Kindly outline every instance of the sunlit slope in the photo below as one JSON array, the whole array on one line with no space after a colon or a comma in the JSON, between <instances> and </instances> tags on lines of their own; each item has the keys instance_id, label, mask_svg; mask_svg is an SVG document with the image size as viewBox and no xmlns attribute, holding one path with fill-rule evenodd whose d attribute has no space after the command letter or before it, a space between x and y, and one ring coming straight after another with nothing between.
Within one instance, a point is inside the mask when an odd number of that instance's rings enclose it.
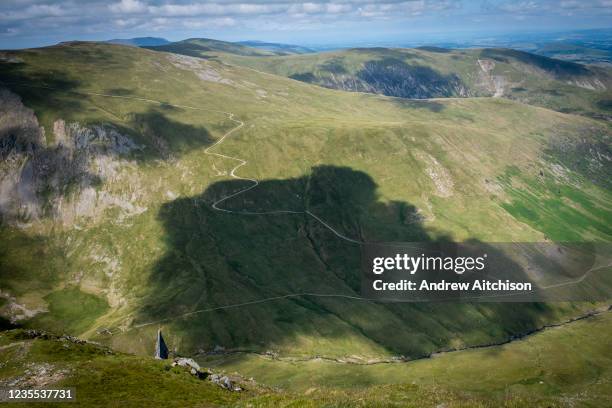
<instances>
[{"instance_id":1,"label":"sunlit slope","mask_svg":"<svg viewBox=\"0 0 612 408\"><path fill-rule=\"evenodd\" d=\"M54 388L75 387L78 406L91 407L114 405L119 399L122 406L142 406L145 400L151 405L190 407L214 406L261 407L296 406L319 407L373 406L400 407L499 407L567 406L568 402L580 406L608 406L611 397L609 344L612 322L608 313L539 333L526 339L501 346L444 354L435 358L405 363L369 365L346 364L314 360L306 362L277 361L265 356L215 356L200 362L203 367L212 367L212 372L229 374L244 390L240 392L229 392L205 380L197 379L181 367L170 367L169 361L159 361L143 356L136 357L115 352L91 343L84 344L53 336L37 337L19 330L0 332L1 362L0 383L26 388L35 385ZM253 376L256 382L246 380L247 376ZM243 376L232 375L237 369Z\"/></svg>"},{"instance_id":2,"label":"sunlit slope","mask_svg":"<svg viewBox=\"0 0 612 408\"><path fill-rule=\"evenodd\" d=\"M419 356L439 349L496 341L587 309L592 305L382 304L344 298L303 295L228 309L207 309L300 293L359 296L359 246L338 236L360 241L419 241L440 239L494 241L589 240L610 242L610 128L599 122L502 99L466 98L417 101L333 90L214 61L112 45L76 43L43 49L5 53L0 68L3 83L36 113L37 123L15 99L5 95L3 129L3 167L3 191L30 191L4 202L0 258L4 316L20 317L30 325L56 328L106 341L124 350L150 354L156 328L162 324L173 347L188 352L217 346L279 351L287 354L374 357L397 355ZM210 150L247 161L235 174L259 180L259 186L219 204L223 209L256 212L288 210L297 214L249 215L215 211L211 204L253 183L229 177L238 160L206 154L206 150L239 123L245 125ZM19 179L18 190L9 189L14 178ZM313 213L330 227L303 212Z\"/></svg>"},{"instance_id":3,"label":"sunlit slope","mask_svg":"<svg viewBox=\"0 0 612 408\"><path fill-rule=\"evenodd\" d=\"M378 401L409 405L408 395L417 394L420 389L435 390L445 404L443 394L449 391L462 394L470 399L466 406L543 406L608 406L612 398L610 349L611 345L609 338L612 328L612 315L608 312L598 316L541 332L522 340L499 346L441 354L434 357L413 362L392 364L358 365L319 360L303 361L278 361L266 356L215 356L201 360L205 364L231 371L237 371L282 389L307 391L311 395L326 394L332 389L345 389L348 395L357 395L371 405Z\"/></svg>"},{"instance_id":4,"label":"sunlit slope","mask_svg":"<svg viewBox=\"0 0 612 408\"><path fill-rule=\"evenodd\" d=\"M170 52L196 57L207 58L214 58L222 53L245 56L263 56L286 55L310 53L314 51L305 47L294 45L256 41L229 42L203 38L191 38L185 40L159 45L144 46L143 48L147 48L152 50Z\"/></svg>"},{"instance_id":5,"label":"sunlit slope","mask_svg":"<svg viewBox=\"0 0 612 408\"><path fill-rule=\"evenodd\" d=\"M408 98L487 96L503 97L564 112L575 113L602 118L609 118L612 87L612 75L609 69L553 59L511 49L484 49L450 50L432 47L412 49L362 48L313 54L270 57L247 57L225 52L212 53L228 63L242 65L330 88ZM182 52L177 48L174 52Z\"/></svg>"},{"instance_id":6,"label":"sunlit slope","mask_svg":"<svg viewBox=\"0 0 612 408\"><path fill-rule=\"evenodd\" d=\"M38 336L21 330L0 332L0 345L2 352L0 359L3 363L0 369L0 384L23 388L35 388L60 389L71 388L78 406L85 407L116 406L119 402L122 407L140 407L144 404L159 405L174 407L225 407L268 394L265 390L251 389L242 393L235 393L225 390L209 381L197 379L182 367L171 367L170 362L155 360L151 357L137 357L115 352L99 345L81 342L74 338L69 339L47 334ZM44 405L53 407L65 405L66 401L53 402L44 402Z\"/></svg>"},{"instance_id":7,"label":"sunlit slope","mask_svg":"<svg viewBox=\"0 0 612 408\"><path fill-rule=\"evenodd\" d=\"M270 50L252 47L247 45L203 38L192 38L181 41L169 43L170 44L143 47L154 50L172 52L195 57L200 57L204 58L216 55L218 53L227 53L245 56L268 56L277 55L277 52Z\"/></svg>"}]
</instances>

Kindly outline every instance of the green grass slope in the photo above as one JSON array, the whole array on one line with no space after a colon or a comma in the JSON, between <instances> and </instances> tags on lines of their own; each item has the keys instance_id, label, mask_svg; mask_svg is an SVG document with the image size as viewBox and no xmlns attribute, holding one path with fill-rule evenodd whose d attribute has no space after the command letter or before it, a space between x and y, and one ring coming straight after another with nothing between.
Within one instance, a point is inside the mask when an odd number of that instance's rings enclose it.
<instances>
[{"instance_id":1,"label":"green grass slope","mask_svg":"<svg viewBox=\"0 0 612 408\"><path fill-rule=\"evenodd\" d=\"M153 50L169 52L204 58L212 57L220 53L225 53L246 56L267 56L278 55L275 51L262 48L253 47L245 44L235 43L203 38L192 38L184 40L162 45L147 46L143 47Z\"/></svg>"},{"instance_id":2,"label":"green grass slope","mask_svg":"<svg viewBox=\"0 0 612 408\"><path fill-rule=\"evenodd\" d=\"M343 364L321 360L286 362L264 356L236 357L218 357L205 360L205 364L216 364L217 369L234 370L284 389L301 390L314 395L341 389L364 400L364 405L372 404L410 406L416 403L408 396L422 389L433 390L439 393L437 403L442 404L445 398L439 396L446 392L470 398L465 406L530 406L555 407L578 406L608 406L612 400L612 375L609 351L611 344L609 338L612 327L612 316L609 311L600 315L560 327L549 329L524 339L500 346L441 354L432 358L405 363L365 365ZM425 407L434 401L423 402Z\"/></svg>"},{"instance_id":3,"label":"green grass slope","mask_svg":"<svg viewBox=\"0 0 612 408\"><path fill-rule=\"evenodd\" d=\"M115 352L95 344L77 342L52 335L34 336L27 332L19 330L0 332L0 343L2 366L0 370L0 383L4 385L13 382L14 386L33 387L75 388L76 405L87 407L112 406L141 406L148 404L170 406L190 406L209 407L233 405L242 398L246 399L253 396L254 392L247 392L243 395L226 391L210 382L197 379L186 370L180 367L172 368L167 361L161 362L150 358L136 357ZM44 402L45 406L63 406L65 402L56 403Z\"/></svg>"},{"instance_id":4,"label":"green grass slope","mask_svg":"<svg viewBox=\"0 0 612 408\"><path fill-rule=\"evenodd\" d=\"M26 387L35 384L48 388L75 387L78 406L141 406L145 403L156 406L206 407L223 406L250 407L348 407L533 407L608 406L612 398L609 348L612 325L611 314L607 313L539 333L522 340L501 346L443 354L434 358L405 363L369 365L349 365L315 360L308 362L284 362L265 357L234 358L217 357L204 361L204 367L213 365L212 372L230 374L237 370L246 375L255 377L256 382L237 379L244 388L243 392L229 392L205 380L198 380L181 367L172 368L168 362L118 353L91 343L81 343L51 335L33 336L21 330L0 332L0 383ZM275 387L261 385L262 380Z\"/></svg>"},{"instance_id":5,"label":"green grass slope","mask_svg":"<svg viewBox=\"0 0 612 408\"><path fill-rule=\"evenodd\" d=\"M461 96L499 96L564 112L576 113L601 118L608 118L612 86L612 77L610 69L569 62L509 49L484 49L450 50L432 47L412 49L363 48L313 54L258 58L248 58L233 54L219 53L219 58L234 64L242 65L330 88L373 93L406 98L423 98ZM182 52L177 48L173 52Z\"/></svg>"},{"instance_id":6,"label":"green grass slope","mask_svg":"<svg viewBox=\"0 0 612 408\"><path fill-rule=\"evenodd\" d=\"M314 50L309 48L297 45L278 43L259 41L240 41L239 44L255 48L262 49L273 52L279 55L302 54L315 52Z\"/></svg>"},{"instance_id":7,"label":"green grass slope","mask_svg":"<svg viewBox=\"0 0 612 408\"><path fill-rule=\"evenodd\" d=\"M484 242L541 241L547 238L610 242L610 128L605 123L498 98L455 98L418 101L333 90L217 61L107 44L74 43L41 49L5 52L0 67L3 86L17 94L37 118L37 126L2 121L3 152L19 163L44 163L16 178L26 183L20 191L34 191L15 204L15 213L3 213L0 246L0 288L5 301L0 311L27 326L54 328L96 339L125 351L150 355L157 326L163 326L172 348L187 353L223 346L227 349L270 350L291 356L350 356L362 360L400 355L419 357L438 350L499 341L599 306L592 304L384 304L337 297L300 296L279 298L287 294L308 293L359 296L359 246L343 240L303 211L310 211L346 237L366 241L478 240ZM251 184L229 176L238 161L208 154L206 150L237 125L238 118L245 125L210 150L247 161L236 173L260 181L259 186L222 203L223 208L239 211L291 210L299 214L249 215L215 211L211 204ZM110 130L125 136L137 147L113 151L103 150L110 140L124 140ZM39 125L45 129L42 142L20 142ZM15 116L19 105L13 98L1 108ZM221 307L269 298L275 300L226 309ZM68 136L85 143L86 148L69 147ZM561 222L562 214L570 214L573 222Z\"/></svg>"}]
</instances>

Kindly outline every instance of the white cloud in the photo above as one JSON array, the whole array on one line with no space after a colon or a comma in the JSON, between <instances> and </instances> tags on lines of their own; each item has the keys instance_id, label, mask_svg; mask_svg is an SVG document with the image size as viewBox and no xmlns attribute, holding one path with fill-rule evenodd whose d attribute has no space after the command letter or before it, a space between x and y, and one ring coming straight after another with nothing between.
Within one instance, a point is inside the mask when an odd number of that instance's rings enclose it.
<instances>
[{"instance_id":1,"label":"white cloud","mask_svg":"<svg viewBox=\"0 0 612 408\"><path fill-rule=\"evenodd\" d=\"M20 10L18 9L10 9L7 11L0 14L0 21L5 20L23 20L39 18L58 17L68 14L67 10L56 4L32 4Z\"/></svg>"},{"instance_id":2,"label":"white cloud","mask_svg":"<svg viewBox=\"0 0 612 408\"><path fill-rule=\"evenodd\" d=\"M564 9L587 9L608 8L612 8L612 0L584 0L580 1L574 0L565 0L560 2L560 7Z\"/></svg>"},{"instance_id":3,"label":"white cloud","mask_svg":"<svg viewBox=\"0 0 612 408\"><path fill-rule=\"evenodd\" d=\"M117 13L140 13L146 11L146 5L138 0L121 0L120 2L110 5L109 8L112 12Z\"/></svg>"},{"instance_id":4,"label":"white cloud","mask_svg":"<svg viewBox=\"0 0 612 408\"><path fill-rule=\"evenodd\" d=\"M156 15L160 15L176 17L189 17L203 15L217 16L228 15L249 15L268 14L276 12L281 12L287 9L287 5L281 4L230 3L228 4L210 3L173 4L172 4L171 3L155 6L149 6L147 9L149 13Z\"/></svg>"},{"instance_id":5,"label":"white cloud","mask_svg":"<svg viewBox=\"0 0 612 408\"><path fill-rule=\"evenodd\" d=\"M512 2L500 5L500 10L512 13L519 13L530 12L541 8L543 4L533 1L521 1L517 2Z\"/></svg>"},{"instance_id":6,"label":"white cloud","mask_svg":"<svg viewBox=\"0 0 612 408\"><path fill-rule=\"evenodd\" d=\"M418 16L431 11L440 11L448 9L454 5L450 2L442 1L409 0L408 1L380 3L374 2L362 5L358 10L360 15L364 17L371 17L386 18L408 16Z\"/></svg>"},{"instance_id":7,"label":"white cloud","mask_svg":"<svg viewBox=\"0 0 612 408\"><path fill-rule=\"evenodd\" d=\"M138 24L139 20L135 19L131 18L133 19L116 19L114 22L115 25L121 28L132 27L136 26Z\"/></svg>"},{"instance_id":8,"label":"white cloud","mask_svg":"<svg viewBox=\"0 0 612 408\"><path fill-rule=\"evenodd\" d=\"M9 36L21 35L68 39L80 38L80 33L96 31L108 38L117 36L146 35L147 31L165 31L168 36L201 35L213 36L232 26L232 36L245 34L255 38L258 32L279 29L288 31L339 32L335 27L347 27L359 31L371 22L382 27L376 20L390 21L396 26L428 25L428 30L444 29L444 24L454 20L465 27L473 27L475 21L485 22L500 21L506 26L519 17L533 22L540 19L571 24L575 21L585 27L585 21L597 21L597 26L602 26L612 13L612 0L322 0L0 0L0 43L5 36L7 45L12 45ZM347 32L351 29L341 28Z\"/></svg>"},{"instance_id":9,"label":"white cloud","mask_svg":"<svg viewBox=\"0 0 612 408\"><path fill-rule=\"evenodd\" d=\"M228 17L218 18L195 20L188 20L183 22L183 27L190 29L205 29L214 28L231 27L236 25L236 20L232 18Z\"/></svg>"},{"instance_id":10,"label":"white cloud","mask_svg":"<svg viewBox=\"0 0 612 408\"><path fill-rule=\"evenodd\" d=\"M337 3L331 3L326 6L326 11L333 14L340 13L346 13L352 11L353 7L351 5L344 3L341 4Z\"/></svg>"}]
</instances>

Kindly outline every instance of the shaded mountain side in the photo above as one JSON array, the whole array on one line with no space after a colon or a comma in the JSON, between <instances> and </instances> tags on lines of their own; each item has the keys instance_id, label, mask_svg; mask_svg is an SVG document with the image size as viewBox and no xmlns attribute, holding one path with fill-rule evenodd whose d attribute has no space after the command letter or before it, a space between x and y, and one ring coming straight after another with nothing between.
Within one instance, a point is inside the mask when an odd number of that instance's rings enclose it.
<instances>
[{"instance_id":1,"label":"shaded mountain side","mask_svg":"<svg viewBox=\"0 0 612 408\"><path fill-rule=\"evenodd\" d=\"M10 225L25 225L48 217L71 225L77 218L99 216L106 208L119 208L127 214L136 214L145 210L143 203L135 204L140 186L134 171L134 163L161 160L171 161L181 154L211 143L211 136L206 128L180 124L167 116L172 107L151 108L141 113L132 113L119 125L106 123L88 126L77 122L67 123L61 118L54 121L52 129L45 131L32 110L25 107L18 95L0 87L0 180L0 222ZM16 90L26 89L27 102L31 103L42 97L18 82L10 82L6 84ZM120 194L111 191L109 184L118 184L131 183L131 191ZM53 98L53 92L49 92L49 98Z\"/></svg>"},{"instance_id":2,"label":"shaded mountain side","mask_svg":"<svg viewBox=\"0 0 612 408\"><path fill-rule=\"evenodd\" d=\"M501 62L509 63L513 61L517 61L529 66L532 66L542 70L551 75L556 79L562 80L577 77L588 77L593 73L584 65L568 61L564 61L516 50L508 49L485 49L479 54L484 58L489 58Z\"/></svg>"},{"instance_id":3,"label":"shaded mountain side","mask_svg":"<svg viewBox=\"0 0 612 408\"><path fill-rule=\"evenodd\" d=\"M344 235L358 240L371 241L373 235L382 241L421 242L432 239L422 226L415 208L404 202L382 203L377 200L377 186L367 174L344 167L322 166L313 169L309 176L295 179L262 181L259 186L224 203L224 207L237 213L225 213L211 209L210 204L246 186L242 181L214 183L201 196L179 199L164 205L159 215L165 228L167 253L156 265L147 286L149 290L134 321L135 325L162 320L168 329L180 337L182 350L213 349L217 344L229 349L275 350L294 355L359 356L392 355L421 356L459 344L474 344L492 342L536 327L544 320L552 318L560 309L543 304L402 304L369 302L352 299L306 295L198 314L181 315L194 311L297 293L304 293L360 296L360 246L341 239L320 223L305 214L248 215L239 213L272 210L310 211Z\"/></svg>"},{"instance_id":4,"label":"shaded mountain side","mask_svg":"<svg viewBox=\"0 0 612 408\"><path fill-rule=\"evenodd\" d=\"M343 75L346 71L339 60L332 60L323 65L322 69L331 74L320 78L311 73L292 74L290 78L331 88L349 91L367 92L397 97L423 99L428 98L458 96L469 96L469 92L458 76L454 74L446 76L428 67L410 65L399 59L389 57L384 59L365 62L362 69L353 76Z\"/></svg>"}]
</instances>

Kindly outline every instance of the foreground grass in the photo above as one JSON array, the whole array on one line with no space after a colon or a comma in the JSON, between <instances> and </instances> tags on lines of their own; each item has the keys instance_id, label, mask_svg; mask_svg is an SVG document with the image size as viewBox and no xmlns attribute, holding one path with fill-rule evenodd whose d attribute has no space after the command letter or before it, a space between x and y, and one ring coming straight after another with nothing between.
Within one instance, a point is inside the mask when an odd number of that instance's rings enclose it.
<instances>
[{"instance_id":1,"label":"foreground grass","mask_svg":"<svg viewBox=\"0 0 612 408\"><path fill-rule=\"evenodd\" d=\"M502 346L443 354L435 358L406 363L364 366L313 361L305 363L290 363L258 358L232 358L222 362L208 359L207 364L220 364L212 371L227 372L238 370L239 374L254 375L256 380L274 385L274 389L252 382L240 393L226 391L207 381L197 379L182 369L170 367L168 362L114 352L90 343L80 344L54 337L33 339L19 329L0 333L1 360L0 369L0 385L16 380L19 387L75 387L79 406L163 406L310 407L434 407L520 407L609 406L612 401L612 359L609 354L612 331L612 313L607 313L536 334L526 339ZM46 367L45 374L31 375L38 367Z\"/></svg>"},{"instance_id":2,"label":"foreground grass","mask_svg":"<svg viewBox=\"0 0 612 408\"><path fill-rule=\"evenodd\" d=\"M171 406L211 406L228 405L237 401L239 396L234 393L226 392L216 385L196 379L183 369L172 369L168 363L145 358L116 353L93 344L77 344L56 338L46 339L38 338L32 339L19 329L0 334L1 344L5 345L2 355L2 368L0 372L0 383L6 384L7 379L21 378L20 386L47 386L52 378L59 378L58 382L50 382L56 387L75 387L79 406L141 406L149 404ZM27 373L36 372L36 367L47 367L47 372L33 377Z\"/></svg>"}]
</instances>

